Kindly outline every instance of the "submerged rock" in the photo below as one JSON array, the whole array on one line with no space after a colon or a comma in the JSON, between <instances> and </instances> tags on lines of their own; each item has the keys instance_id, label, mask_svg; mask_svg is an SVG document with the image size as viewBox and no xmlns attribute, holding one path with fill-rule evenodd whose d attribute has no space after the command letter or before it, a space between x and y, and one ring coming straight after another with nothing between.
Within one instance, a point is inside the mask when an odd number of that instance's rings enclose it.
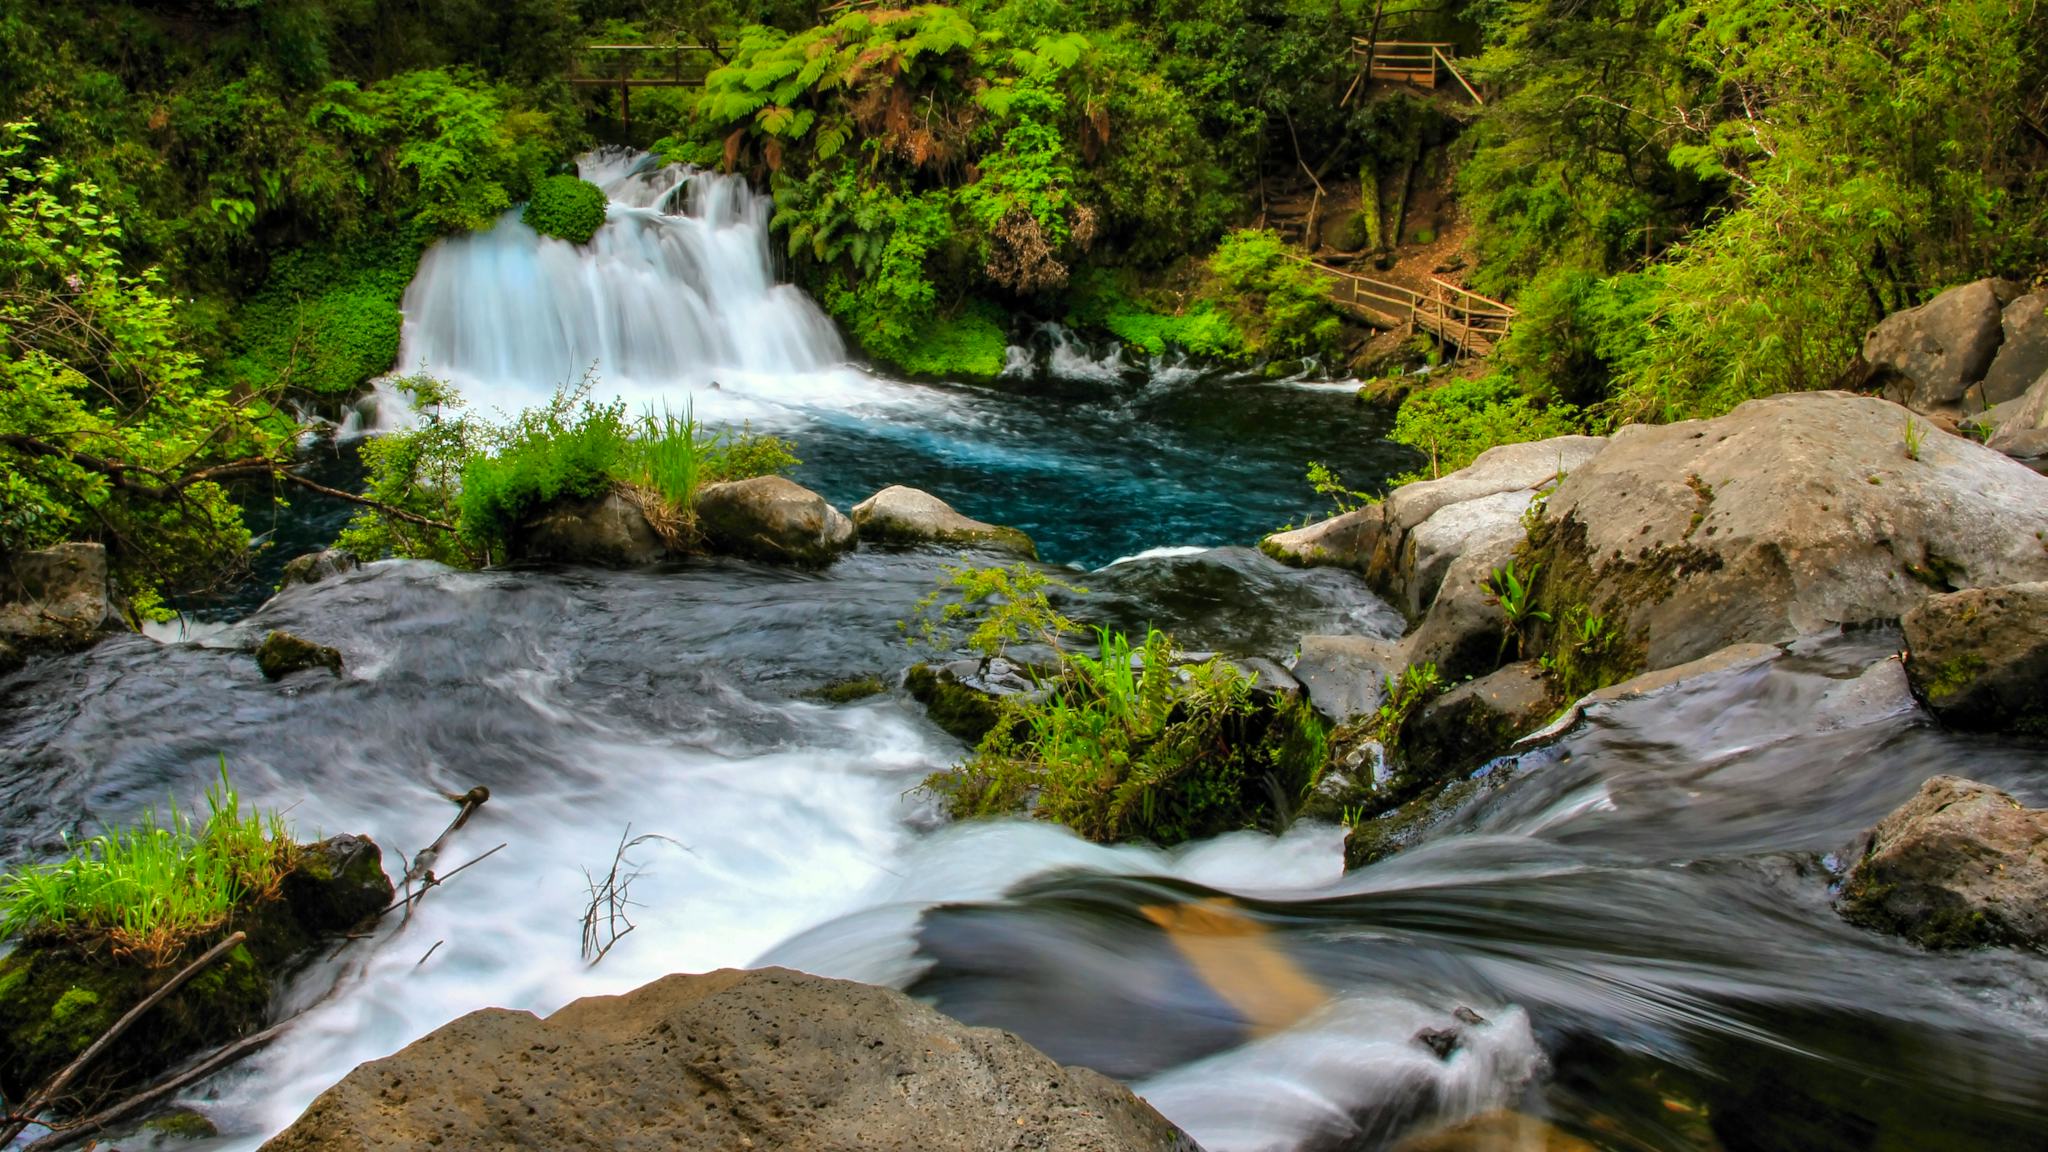
<instances>
[{"instance_id":1,"label":"submerged rock","mask_svg":"<svg viewBox=\"0 0 2048 1152\"><path fill-rule=\"evenodd\" d=\"M932 543L963 546L1009 553L1030 560L1038 559L1036 547L1026 534L1019 530L978 521L960 514L942 499L920 490L899 485L887 487L853 507L851 516L861 541L901 545Z\"/></svg>"},{"instance_id":2,"label":"submerged rock","mask_svg":"<svg viewBox=\"0 0 2048 1152\"><path fill-rule=\"evenodd\" d=\"M318 1098L297 1122L263 1147L269 1152L334 1152L429 1145L446 1152L524 1148L590 1152L889 1149L905 1152L1006 1152L1017 1148L1099 1152L1194 1151L1193 1143L1129 1090L1090 1070L1062 1067L1005 1031L966 1027L895 991L776 969L668 976L624 995L580 999L547 1018L495 1008L470 1013L385 1059L363 1064Z\"/></svg>"},{"instance_id":3,"label":"submerged rock","mask_svg":"<svg viewBox=\"0 0 2048 1152\"><path fill-rule=\"evenodd\" d=\"M212 936L190 942L182 954L155 968L135 957L109 953L106 943L63 935L32 935L0 961L0 1095L19 1101L91 1044L116 1020L229 931L244 930L248 940L157 1005L86 1069L74 1086L74 1099L81 1110L142 1084L194 1054L222 1045L263 1026L279 984L321 938L342 933L389 904L394 890L383 872L379 848L365 837L343 836L301 847L276 896L243 906Z\"/></svg>"},{"instance_id":4,"label":"submerged rock","mask_svg":"<svg viewBox=\"0 0 2048 1152\"><path fill-rule=\"evenodd\" d=\"M297 672L314 668L326 668L339 677L343 664L341 653L335 648L317 644L283 631L272 630L255 650L257 663L264 676L271 680L278 680Z\"/></svg>"},{"instance_id":5,"label":"submerged rock","mask_svg":"<svg viewBox=\"0 0 2048 1152\"><path fill-rule=\"evenodd\" d=\"M1622 675L1679 664L1738 642L1778 643L1841 626L1899 618L1932 592L2048 579L2048 478L1963 438L1927 430L1914 459L1905 446L1906 411L1881 399L1811 392L1752 400L1719 419L1623 428L1601 453L1569 476L1549 498L1529 542L1529 561L1541 565L1535 603L1560 622L1579 612L1603 616L1615 633L1608 671Z\"/></svg>"},{"instance_id":6,"label":"submerged rock","mask_svg":"<svg viewBox=\"0 0 2048 1152\"><path fill-rule=\"evenodd\" d=\"M10 650L17 660L36 651L75 651L95 643L119 617L109 585L106 550L101 544L75 542L6 557L0 569L0 670L6 670Z\"/></svg>"},{"instance_id":7,"label":"submerged rock","mask_svg":"<svg viewBox=\"0 0 2048 1152\"><path fill-rule=\"evenodd\" d=\"M1879 822L1844 886L1839 908L1853 922L1906 937L1932 949L2008 944L2037 948L2048 945L2048 810L2024 808L2009 795L1985 784L1945 775L1928 780L1917 795Z\"/></svg>"},{"instance_id":8,"label":"submerged rock","mask_svg":"<svg viewBox=\"0 0 2048 1152\"><path fill-rule=\"evenodd\" d=\"M823 566L854 546L855 532L852 522L818 494L778 475L709 485L698 492L695 508L699 532L713 551L772 563Z\"/></svg>"},{"instance_id":9,"label":"submerged rock","mask_svg":"<svg viewBox=\"0 0 2048 1152\"><path fill-rule=\"evenodd\" d=\"M632 492L616 488L595 499L557 501L539 510L522 524L511 545L515 559L545 560L610 567L635 567L658 562L667 551L666 543L644 510L642 498Z\"/></svg>"},{"instance_id":10,"label":"submerged rock","mask_svg":"<svg viewBox=\"0 0 2048 1152\"><path fill-rule=\"evenodd\" d=\"M1895 313L1878 324L1866 337L1862 355L1886 398L1922 413L1956 416L1966 411L1966 394L1987 374L2003 339L2003 309L2020 295L2018 286L2006 281L1985 278L1944 292L1918 307ZM1985 406L1981 398L1974 400L1977 410Z\"/></svg>"},{"instance_id":11,"label":"submerged rock","mask_svg":"<svg viewBox=\"0 0 2048 1152\"><path fill-rule=\"evenodd\" d=\"M1928 599L1902 618L1908 653L1906 669L1914 691L1943 721L1960 728L1989 729L2028 727L2048 731L2048 581L1999 587L1970 589Z\"/></svg>"},{"instance_id":12,"label":"submerged rock","mask_svg":"<svg viewBox=\"0 0 2048 1152\"><path fill-rule=\"evenodd\" d=\"M278 587L279 591L292 586L302 584L310 585L361 568L361 562L355 554L345 549L328 549L299 556L288 562L283 569Z\"/></svg>"}]
</instances>

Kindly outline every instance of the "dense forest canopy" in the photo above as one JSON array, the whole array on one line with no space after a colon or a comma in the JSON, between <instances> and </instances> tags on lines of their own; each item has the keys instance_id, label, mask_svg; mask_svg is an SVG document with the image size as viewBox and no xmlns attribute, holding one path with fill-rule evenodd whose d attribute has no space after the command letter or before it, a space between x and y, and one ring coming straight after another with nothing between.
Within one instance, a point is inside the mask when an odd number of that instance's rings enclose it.
<instances>
[{"instance_id":1,"label":"dense forest canopy","mask_svg":"<svg viewBox=\"0 0 2048 1152\"><path fill-rule=\"evenodd\" d=\"M909 7L726 0L158 0L79 5L0 0L0 196L0 366L9 395L0 410L0 553L81 537L105 541L138 604L218 579L249 540L226 481L285 477L301 406L346 397L395 365L401 292L426 244L451 233L489 227L594 143L650 146L672 160L741 171L772 192L789 269L871 356L916 374L992 376L1014 315L1061 319L1157 352L1171 345L1223 362L1344 365L1362 344L1269 219L1277 200L1310 189L1356 215L1324 226L1389 253L1410 237L1380 235L1387 188L1435 180L1467 225L1465 282L1520 308L1513 334L1486 365L1407 397L1396 434L1454 464L1496 441L1723 411L1751 395L1836 383L1875 320L1953 283L1991 273L2033 280L2048 264L2048 12L2009 0L1445 0L981 0ZM701 86L640 90L626 129L613 91L564 82L582 44L703 44L712 65ZM1353 37L1450 42L1487 102L1361 84ZM549 184L547 220L575 193Z\"/></svg>"}]
</instances>

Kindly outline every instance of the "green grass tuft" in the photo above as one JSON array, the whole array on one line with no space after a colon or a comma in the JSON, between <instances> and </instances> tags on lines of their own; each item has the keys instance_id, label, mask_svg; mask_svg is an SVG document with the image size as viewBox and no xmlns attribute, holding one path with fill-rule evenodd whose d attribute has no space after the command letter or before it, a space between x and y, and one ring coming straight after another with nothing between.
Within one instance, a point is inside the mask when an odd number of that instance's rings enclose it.
<instances>
[{"instance_id":1,"label":"green grass tuft","mask_svg":"<svg viewBox=\"0 0 2048 1152\"><path fill-rule=\"evenodd\" d=\"M112 828L75 846L70 856L54 863L26 866L0 877L0 937L50 937L87 943L105 941L116 954L136 956L151 964L169 963L191 941L220 927L243 902L273 897L290 865L295 848L278 816L245 811L222 763L220 778L206 793L208 816L198 824L173 803L166 821L150 810L133 826Z\"/></svg>"}]
</instances>

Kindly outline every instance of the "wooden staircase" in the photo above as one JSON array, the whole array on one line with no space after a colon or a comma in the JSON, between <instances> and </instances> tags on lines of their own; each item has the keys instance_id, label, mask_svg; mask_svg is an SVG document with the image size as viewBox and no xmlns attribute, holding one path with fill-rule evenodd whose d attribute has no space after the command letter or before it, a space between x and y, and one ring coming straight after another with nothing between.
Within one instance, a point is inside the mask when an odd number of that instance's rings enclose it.
<instances>
[{"instance_id":1,"label":"wooden staircase","mask_svg":"<svg viewBox=\"0 0 2048 1152\"><path fill-rule=\"evenodd\" d=\"M1417 289L1304 258L1302 262L1337 280L1333 301L1376 326L1389 329L1405 327L1431 334L1456 352L1459 357L1489 355L1506 334L1516 311L1510 306L1432 276L1426 289Z\"/></svg>"}]
</instances>

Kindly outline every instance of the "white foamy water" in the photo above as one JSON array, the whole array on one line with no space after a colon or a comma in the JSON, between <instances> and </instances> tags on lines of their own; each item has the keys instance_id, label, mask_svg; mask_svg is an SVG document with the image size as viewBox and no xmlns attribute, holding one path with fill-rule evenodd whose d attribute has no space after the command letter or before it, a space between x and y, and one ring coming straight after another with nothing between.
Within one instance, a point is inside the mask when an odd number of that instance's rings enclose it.
<instances>
[{"instance_id":1,"label":"white foamy water","mask_svg":"<svg viewBox=\"0 0 2048 1152\"><path fill-rule=\"evenodd\" d=\"M771 246L772 200L751 190L743 177L655 163L648 155L610 149L583 158L581 175L605 190L610 202L606 224L584 246L537 234L512 210L488 231L447 238L430 248L403 300L404 326L397 372L430 374L455 384L473 406L511 411L536 404L590 376L598 398L624 397L636 411L691 404L700 417L781 425L815 409L892 411L932 403L931 391L879 378L855 368L831 319L797 287L777 280ZM386 395L387 423L399 417L403 402Z\"/></svg>"}]
</instances>

